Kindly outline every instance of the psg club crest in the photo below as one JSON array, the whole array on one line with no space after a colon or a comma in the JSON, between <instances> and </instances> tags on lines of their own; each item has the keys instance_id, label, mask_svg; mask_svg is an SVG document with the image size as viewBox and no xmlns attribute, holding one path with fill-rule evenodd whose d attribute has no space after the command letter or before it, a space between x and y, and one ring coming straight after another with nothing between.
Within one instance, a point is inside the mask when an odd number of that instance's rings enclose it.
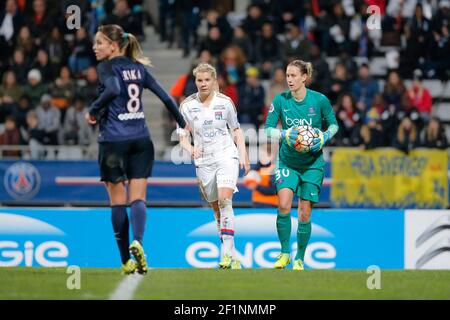
<instances>
[{"instance_id":1,"label":"psg club crest","mask_svg":"<svg viewBox=\"0 0 450 320\"><path fill-rule=\"evenodd\" d=\"M216 113L215 111L215 119L218 120L223 120L223 116L221 111L217 111Z\"/></svg>"},{"instance_id":2,"label":"psg club crest","mask_svg":"<svg viewBox=\"0 0 450 320\"><path fill-rule=\"evenodd\" d=\"M38 171L32 164L24 162L19 162L10 166L6 171L4 177L4 186L9 195L15 199L22 200L31 199L36 195L40 188L41 183L41 179L40 175Z\"/></svg>"}]
</instances>

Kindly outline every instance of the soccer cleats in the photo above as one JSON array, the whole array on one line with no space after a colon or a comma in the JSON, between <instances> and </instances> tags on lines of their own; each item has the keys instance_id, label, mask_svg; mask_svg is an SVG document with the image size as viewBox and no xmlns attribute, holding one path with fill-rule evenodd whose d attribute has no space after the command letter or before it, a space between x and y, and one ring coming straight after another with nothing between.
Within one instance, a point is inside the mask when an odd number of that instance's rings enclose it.
<instances>
[{"instance_id":1,"label":"soccer cleats","mask_svg":"<svg viewBox=\"0 0 450 320\"><path fill-rule=\"evenodd\" d=\"M134 240L129 248L129 249L131 253L134 257L136 261L136 268L138 273L141 274L146 274L148 270L148 267L144 251L142 245L136 240Z\"/></svg>"},{"instance_id":2,"label":"soccer cleats","mask_svg":"<svg viewBox=\"0 0 450 320\"><path fill-rule=\"evenodd\" d=\"M126 263L122 265L121 270L122 270L122 274L125 275L133 274L136 270L136 262L131 259L129 259Z\"/></svg>"},{"instance_id":3,"label":"soccer cleats","mask_svg":"<svg viewBox=\"0 0 450 320\"><path fill-rule=\"evenodd\" d=\"M232 259L232 257L226 254L222 257L222 259L219 263L219 268L224 269L231 269L233 270L242 269L241 264L237 259Z\"/></svg>"},{"instance_id":4,"label":"soccer cleats","mask_svg":"<svg viewBox=\"0 0 450 320\"><path fill-rule=\"evenodd\" d=\"M219 268L223 269L227 269L231 268L232 260L231 256L230 256L226 254L222 256L222 259L219 263Z\"/></svg>"},{"instance_id":5,"label":"soccer cleats","mask_svg":"<svg viewBox=\"0 0 450 320\"><path fill-rule=\"evenodd\" d=\"M281 253L277 258L277 260L274 265L274 268L277 269L283 269L290 264L291 260L290 253Z\"/></svg>"},{"instance_id":6,"label":"soccer cleats","mask_svg":"<svg viewBox=\"0 0 450 320\"><path fill-rule=\"evenodd\" d=\"M302 260L298 259L296 260L295 261L293 266L293 270L304 270L304 266Z\"/></svg>"},{"instance_id":7,"label":"soccer cleats","mask_svg":"<svg viewBox=\"0 0 450 320\"><path fill-rule=\"evenodd\" d=\"M234 270L242 269L241 264L237 259L233 259L231 263L231 269Z\"/></svg>"}]
</instances>

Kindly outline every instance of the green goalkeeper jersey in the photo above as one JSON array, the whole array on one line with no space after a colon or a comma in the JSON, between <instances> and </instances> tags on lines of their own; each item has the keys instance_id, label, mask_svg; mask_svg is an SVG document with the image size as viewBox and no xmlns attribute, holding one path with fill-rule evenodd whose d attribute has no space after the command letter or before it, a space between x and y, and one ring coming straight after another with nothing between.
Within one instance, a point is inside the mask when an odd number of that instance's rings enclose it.
<instances>
[{"instance_id":1,"label":"green goalkeeper jersey","mask_svg":"<svg viewBox=\"0 0 450 320\"><path fill-rule=\"evenodd\" d=\"M283 131L294 126L311 126L325 132L331 125L334 131L331 134L332 137L337 130L337 123L334 111L327 97L320 93L306 88L306 94L304 99L300 102L296 101L289 90L275 96L269 110L265 125L265 129L276 128L279 120L281 121ZM304 153L300 153L288 145L283 139L280 149L279 156L279 161L288 166L294 169L301 170L309 168L323 168L324 163L323 160L322 150L316 153L310 152Z\"/></svg>"}]
</instances>

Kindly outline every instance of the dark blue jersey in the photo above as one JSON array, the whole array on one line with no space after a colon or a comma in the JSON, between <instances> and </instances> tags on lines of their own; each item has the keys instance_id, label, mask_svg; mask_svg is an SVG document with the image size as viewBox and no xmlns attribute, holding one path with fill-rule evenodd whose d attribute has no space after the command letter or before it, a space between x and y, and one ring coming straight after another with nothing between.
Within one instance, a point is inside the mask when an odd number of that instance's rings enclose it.
<instances>
[{"instance_id":1,"label":"dark blue jersey","mask_svg":"<svg viewBox=\"0 0 450 320\"><path fill-rule=\"evenodd\" d=\"M172 114L181 127L185 127L185 122L174 101L141 63L135 62L124 56L120 56L109 60L101 62L97 67L97 71L99 76L99 96L91 105L88 112L97 119L99 123L100 129L98 140L99 142L110 141L118 141L143 138L149 136L149 132L144 115L144 109L142 103L142 92L144 88L149 89L158 96Z\"/></svg>"}]
</instances>

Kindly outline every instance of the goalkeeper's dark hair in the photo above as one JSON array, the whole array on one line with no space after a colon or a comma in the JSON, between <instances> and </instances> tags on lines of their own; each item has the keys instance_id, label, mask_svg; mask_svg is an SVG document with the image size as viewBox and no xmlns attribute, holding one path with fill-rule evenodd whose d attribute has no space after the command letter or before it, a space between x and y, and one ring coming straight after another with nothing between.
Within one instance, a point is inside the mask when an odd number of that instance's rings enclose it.
<instances>
[{"instance_id":1,"label":"goalkeeper's dark hair","mask_svg":"<svg viewBox=\"0 0 450 320\"><path fill-rule=\"evenodd\" d=\"M312 78L313 71L313 67L311 62L306 62L302 60L293 60L288 64L288 68L290 66L294 66L298 68L302 74L305 74L309 77L307 78Z\"/></svg>"}]
</instances>

